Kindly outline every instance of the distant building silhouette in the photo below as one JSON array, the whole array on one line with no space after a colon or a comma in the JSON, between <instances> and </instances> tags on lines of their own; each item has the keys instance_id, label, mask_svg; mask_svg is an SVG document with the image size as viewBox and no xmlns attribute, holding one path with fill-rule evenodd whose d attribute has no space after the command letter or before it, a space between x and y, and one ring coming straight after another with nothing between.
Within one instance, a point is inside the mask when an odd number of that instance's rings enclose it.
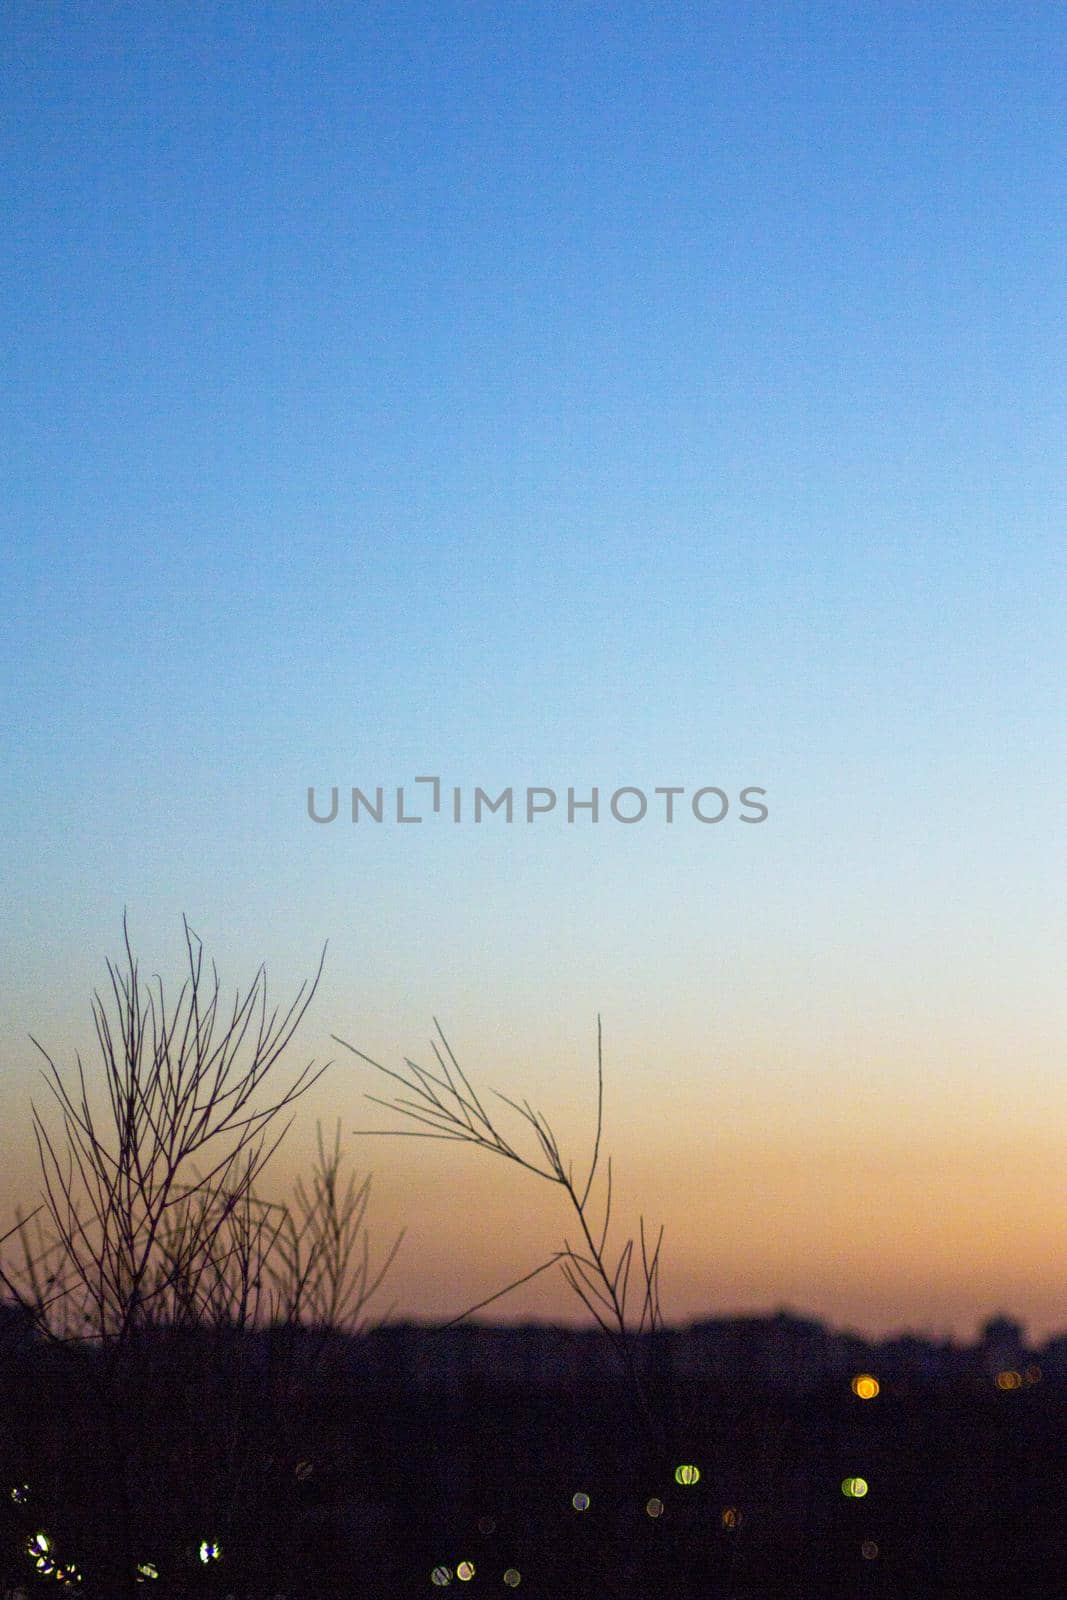
<instances>
[{"instance_id":1,"label":"distant building silhouette","mask_svg":"<svg viewBox=\"0 0 1067 1600\"><path fill-rule=\"evenodd\" d=\"M984 1324L981 1330L977 1348L982 1369L987 1375L994 1376L1001 1371L1018 1369L1025 1365L1028 1359L1022 1325L1002 1313L998 1313Z\"/></svg>"}]
</instances>

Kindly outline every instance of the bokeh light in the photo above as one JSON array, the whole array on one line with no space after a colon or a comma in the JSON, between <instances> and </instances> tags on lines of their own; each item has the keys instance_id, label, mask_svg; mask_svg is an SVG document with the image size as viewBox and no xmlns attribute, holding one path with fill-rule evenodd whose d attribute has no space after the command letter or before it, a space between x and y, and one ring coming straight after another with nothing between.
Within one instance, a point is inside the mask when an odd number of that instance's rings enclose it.
<instances>
[{"instance_id":1,"label":"bokeh light","mask_svg":"<svg viewBox=\"0 0 1067 1600\"><path fill-rule=\"evenodd\" d=\"M697 1483L700 1477L699 1467L689 1464L684 1464L677 1467L674 1474L676 1482L681 1485L691 1486Z\"/></svg>"},{"instance_id":2,"label":"bokeh light","mask_svg":"<svg viewBox=\"0 0 1067 1600\"><path fill-rule=\"evenodd\" d=\"M663 1501L657 1497L651 1497L646 1504L646 1512L649 1517L654 1518L658 1518L662 1513L664 1509Z\"/></svg>"},{"instance_id":3,"label":"bokeh light","mask_svg":"<svg viewBox=\"0 0 1067 1600\"><path fill-rule=\"evenodd\" d=\"M221 1548L217 1543L209 1541L202 1541L199 1548L199 1558L202 1564L208 1564L221 1558Z\"/></svg>"},{"instance_id":4,"label":"bokeh light","mask_svg":"<svg viewBox=\"0 0 1067 1600\"><path fill-rule=\"evenodd\" d=\"M471 1580L475 1574L475 1567L473 1563L465 1560L458 1564L456 1570L456 1577L461 1581L466 1582Z\"/></svg>"},{"instance_id":5,"label":"bokeh light","mask_svg":"<svg viewBox=\"0 0 1067 1600\"><path fill-rule=\"evenodd\" d=\"M851 1383L852 1392L862 1400L870 1400L877 1396L880 1391L880 1385L877 1379L866 1373L855 1375Z\"/></svg>"},{"instance_id":6,"label":"bokeh light","mask_svg":"<svg viewBox=\"0 0 1067 1600\"><path fill-rule=\"evenodd\" d=\"M496 1531L496 1522L494 1518L488 1515L484 1515L478 1519L478 1529L481 1534L486 1535L490 1535Z\"/></svg>"},{"instance_id":7,"label":"bokeh light","mask_svg":"<svg viewBox=\"0 0 1067 1600\"><path fill-rule=\"evenodd\" d=\"M879 1546L874 1540L865 1540L861 1545L861 1554L864 1560L873 1560L877 1558L879 1554Z\"/></svg>"},{"instance_id":8,"label":"bokeh light","mask_svg":"<svg viewBox=\"0 0 1067 1600\"><path fill-rule=\"evenodd\" d=\"M1015 1391L1022 1386L1022 1375L1017 1371L1009 1369L998 1372L995 1381L998 1389L1005 1392Z\"/></svg>"},{"instance_id":9,"label":"bokeh light","mask_svg":"<svg viewBox=\"0 0 1067 1600\"><path fill-rule=\"evenodd\" d=\"M721 1514L721 1519L722 1527L728 1531L733 1531L739 1526L741 1519L739 1511L734 1506L729 1506L724 1508Z\"/></svg>"},{"instance_id":10,"label":"bokeh light","mask_svg":"<svg viewBox=\"0 0 1067 1600\"><path fill-rule=\"evenodd\" d=\"M506 1585L513 1588L519 1586L521 1580L521 1576L518 1570L514 1568L508 1568L503 1575L503 1580Z\"/></svg>"},{"instance_id":11,"label":"bokeh light","mask_svg":"<svg viewBox=\"0 0 1067 1600\"><path fill-rule=\"evenodd\" d=\"M845 1477L841 1485L842 1493L848 1498L858 1499L867 1495L869 1486L866 1480L859 1476Z\"/></svg>"},{"instance_id":12,"label":"bokeh light","mask_svg":"<svg viewBox=\"0 0 1067 1600\"><path fill-rule=\"evenodd\" d=\"M452 1577L451 1569L443 1565L439 1565L434 1567L431 1573L431 1582L434 1586L443 1587L450 1584Z\"/></svg>"},{"instance_id":13,"label":"bokeh light","mask_svg":"<svg viewBox=\"0 0 1067 1600\"><path fill-rule=\"evenodd\" d=\"M585 1511L590 1506L590 1497L587 1493L581 1492L576 1492L572 1498L572 1505L575 1510L580 1511Z\"/></svg>"}]
</instances>

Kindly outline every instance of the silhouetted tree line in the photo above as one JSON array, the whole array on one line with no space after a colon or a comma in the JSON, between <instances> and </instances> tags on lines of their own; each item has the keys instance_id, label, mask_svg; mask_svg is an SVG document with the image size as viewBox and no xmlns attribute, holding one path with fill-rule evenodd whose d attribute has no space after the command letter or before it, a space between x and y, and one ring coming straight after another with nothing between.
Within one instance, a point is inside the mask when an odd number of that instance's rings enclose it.
<instances>
[{"instance_id":1,"label":"silhouetted tree line","mask_svg":"<svg viewBox=\"0 0 1067 1600\"><path fill-rule=\"evenodd\" d=\"M635 1438L622 1376L535 1387L474 1378L440 1385L397 1367L371 1384L359 1381L359 1338L352 1350L282 1327L267 1331L151 1330L125 1350L119 1426L129 1448L127 1482L136 1565L152 1564L160 1575L143 1583L160 1595L366 1596L429 1593L433 1571L474 1565L470 1588L502 1590L504 1572L519 1571L523 1593L546 1596L621 1595L850 1596L1062 1595L1065 1534L1061 1510L1067 1472L1065 1389L1056 1379L1008 1394L979 1379L888 1383L870 1405L835 1381L800 1394L765 1382L676 1380L669 1398L697 1482L679 1484L670 1461L652 1462ZM119 1593L125 1556L97 1406L100 1349L8 1342L0 1359L3 1578L7 1587L57 1588L34 1571L25 1546L37 1529L46 1529L57 1563L76 1562L86 1595ZM840 1485L857 1475L869 1486L863 1498L846 1498ZM222 1552L217 1563L199 1560L204 1542ZM242 1440L239 1471L232 1457L234 1433Z\"/></svg>"},{"instance_id":2,"label":"silhouetted tree line","mask_svg":"<svg viewBox=\"0 0 1067 1600\"><path fill-rule=\"evenodd\" d=\"M959 1367L916 1342L884 1347L881 1390L862 1399L846 1382L842 1360L876 1353L839 1340L831 1355L817 1326L786 1317L679 1332L665 1327L658 1299L662 1230L613 1241L614 1166L603 1150L603 1064L598 1025L596 1131L590 1160L575 1167L544 1116L526 1101L493 1095L518 1122L511 1132L463 1070L439 1028L430 1066L374 1067L403 1091L384 1103L411 1125L395 1131L476 1146L553 1187L564 1206L563 1243L515 1284L556 1268L595 1324L591 1335L507 1334L462 1325L507 1288L437 1332L371 1326L368 1309L400 1242L373 1261L367 1223L369 1181L346 1173L339 1130L288 1203L263 1198L262 1183L291 1111L323 1068L286 1075L283 1060L318 984L318 973L284 1011L268 1008L265 971L229 1005L186 924L186 976L176 996L142 979L129 943L93 1006L99 1072L63 1072L44 1054L52 1111L32 1111L43 1182L41 1204L9 1232L0 1277L0 1582L7 1591L96 1596L386 1597L450 1586L551 1597L857 1597L1056 1596L1065 1589L1066 1390L1050 1345L1048 1370L996 1371L998 1360L1024 1357L1010 1323L993 1323L982 1349ZM600 1363L574 1359L575 1341L597 1340Z\"/></svg>"}]
</instances>

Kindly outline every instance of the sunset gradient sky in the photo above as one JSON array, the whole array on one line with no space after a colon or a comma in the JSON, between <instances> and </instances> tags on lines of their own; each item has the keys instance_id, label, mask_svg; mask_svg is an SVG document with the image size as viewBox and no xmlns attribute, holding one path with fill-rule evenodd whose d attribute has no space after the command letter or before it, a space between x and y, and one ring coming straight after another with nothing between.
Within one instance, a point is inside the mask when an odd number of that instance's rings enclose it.
<instances>
[{"instance_id":1,"label":"sunset gradient sky","mask_svg":"<svg viewBox=\"0 0 1067 1600\"><path fill-rule=\"evenodd\" d=\"M664 1304L670 1319L788 1306L861 1329L956 1330L1004 1308L1040 1332L1067 1326L1067 990L1065 986L1065 371L1067 15L1060 4L583 4L54 3L5 6L4 520L0 600L3 715L0 1096L2 1217L36 1192L28 1103L39 1082L31 1032L65 1061L92 1044L89 996L120 947L123 907L146 970L178 973L184 912L232 986L264 960L281 998L330 950L301 1054L336 1058L274 1167L279 1194L313 1147L316 1115L350 1130L387 1121L361 1098L374 1076L330 1042L335 1032L389 1065L424 1051L435 1013L476 1081L533 1099L581 1157L591 1141L597 1012L604 1016L608 1146L615 1152L621 1219L665 1221ZM451 1315L532 1266L560 1241L558 1197L475 1151L351 1137L352 1158L375 1171L375 1238L410 1230L390 1283L398 1314ZM305 812L307 785L390 789L424 773L473 788L765 787L766 824L579 821L314 825ZM565 1287L544 1281L501 1307L512 1315L572 1315Z\"/></svg>"}]
</instances>

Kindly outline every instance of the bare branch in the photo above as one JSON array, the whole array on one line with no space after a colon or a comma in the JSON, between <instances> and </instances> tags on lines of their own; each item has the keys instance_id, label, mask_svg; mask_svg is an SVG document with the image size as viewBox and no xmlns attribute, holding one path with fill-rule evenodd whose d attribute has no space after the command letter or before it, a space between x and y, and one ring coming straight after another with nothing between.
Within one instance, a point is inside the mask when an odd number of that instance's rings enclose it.
<instances>
[{"instance_id":1,"label":"bare branch","mask_svg":"<svg viewBox=\"0 0 1067 1600\"><path fill-rule=\"evenodd\" d=\"M604 1115L603 1022L598 1014L596 1126L591 1160L581 1193L575 1186L573 1161L564 1160L557 1136L547 1118L526 1100L517 1100L495 1089L490 1092L533 1133L534 1152L526 1156L493 1121L454 1054L436 1018L435 1025L444 1051L432 1042L441 1077L404 1058L410 1076L383 1065L334 1034L336 1042L402 1088L391 1100L367 1093L366 1098L418 1125L418 1129L359 1130L364 1133L442 1139L488 1150L561 1188L581 1230L584 1249L580 1254L565 1238L564 1247L544 1264L445 1324L451 1327L530 1280L552 1264L559 1263L566 1282L609 1339L629 1378L638 1409L651 1436L658 1441L659 1431L648 1404L639 1367L637 1340L660 1327L658 1278L659 1244L649 1253L641 1220L640 1257L644 1286L641 1312L635 1327L627 1318L628 1295L637 1242L630 1236L621 1245L613 1267L607 1263L614 1195L613 1163L609 1154L602 1216L594 1229L592 1218L594 1190L601 1157Z\"/></svg>"}]
</instances>

